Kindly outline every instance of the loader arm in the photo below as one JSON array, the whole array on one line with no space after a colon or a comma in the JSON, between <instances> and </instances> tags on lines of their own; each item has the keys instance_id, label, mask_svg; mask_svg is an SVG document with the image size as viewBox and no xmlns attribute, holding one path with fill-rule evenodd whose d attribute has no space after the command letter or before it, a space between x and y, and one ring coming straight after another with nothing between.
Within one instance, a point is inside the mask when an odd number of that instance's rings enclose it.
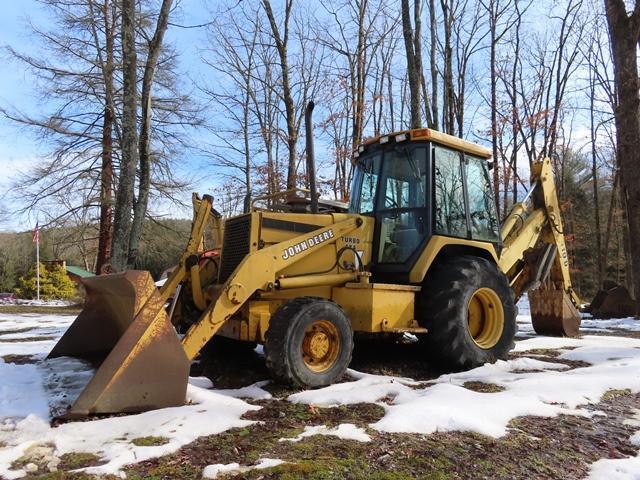
<instances>
[{"instance_id":1,"label":"loader arm","mask_svg":"<svg viewBox=\"0 0 640 480\"><path fill-rule=\"evenodd\" d=\"M339 238L352 232L362 224L362 219L353 217L314 231L297 236L283 242L249 253L222 286L218 288L214 297L199 319L187 332L182 342L185 353L190 360L194 359L203 347L216 333L229 318L240 309L247 300L257 291L269 291L274 289L277 281L279 272L317 251L316 247L325 246L336 242ZM293 256L286 255L287 250L316 237L325 238L324 242L310 246ZM357 273L353 271L353 280L357 278Z\"/></svg>"},{"instance_id":2,"label":"loader arm","mask_svg":"<svg viewBox=\"0 0 640 480\"><path fill-rule=\"evenodd\" d=\"M203 250L203 241L205 228L212 210L213 197L205 194L201 200L194 192L192 199L194 210L194 215L190 237L177 265L165 283L160 289L160 296L163 302L167 301L186 277L187 273L187 263L189 258L198 252Z\"/></svg>"},{"instance_id":3,"label":"loader arm","mask_svg":"<svg viewBox=\"0 0 640 480\"><path fill-rule=\"evenodd\" d=\"M524 201L514 205L501 230L503 245L499 261L499 268L506 274L517 298L531 287L529 296L534 327L538 333L573 335L577 334L580 319L577 309L581 301L573 289L570 275L568 254L565 241L560 208L550 160L547 158L542 161L533 163L531 171L531 188ZM527 203L530 198L534 206L527 215Z\"/></svg>"}]
</instances>

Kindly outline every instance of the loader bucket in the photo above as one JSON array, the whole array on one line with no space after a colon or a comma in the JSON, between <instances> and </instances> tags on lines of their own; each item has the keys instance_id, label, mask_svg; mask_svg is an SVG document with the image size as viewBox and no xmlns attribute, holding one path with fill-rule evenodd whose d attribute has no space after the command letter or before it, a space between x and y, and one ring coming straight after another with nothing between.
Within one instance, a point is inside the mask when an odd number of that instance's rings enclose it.
<instances>
[{"instance_id":1,"label":"loader bucket","mask_svg":"<svg viewBox=\"0 0 640 480\"><path fill-rule=\"evenodd\" d=\"M564 290L542 286L542 287L530 290L528 293L533 327L536 333L542 335L574 337L578 335L581 318L579 313L569 297Z\"/></svg>"},{"instance_id":2,"label":"loader bucket","mask_svg":"<svg viewBox=\"0 0 640 480\"><path fill-rule=\"evenodd\" d=\"M163 302L150 274L145 271L128 271L123 273L88 278L83 280L87 295L85 307L50 353L49 358L65 356L80 358L91 362L97 366L97 371L67 413L65 417L78 417L99 413L134 412L184 404L190 363L185 354L174 328L165 312Z\"/></svg>"},{"instance_id":3,"label":"loader bucket","mask_svg":"<svg viewBox=\"0 0 640 480\"><path fill-rule=\"evenodd\" d=\"M608 290L599 290L590 305L590 313L595 317L603 319L616 318L621 318L630 317L634 315L636 311L636 303L627 289L623 286L618 285Z\"/></svg>"}]
</instances>

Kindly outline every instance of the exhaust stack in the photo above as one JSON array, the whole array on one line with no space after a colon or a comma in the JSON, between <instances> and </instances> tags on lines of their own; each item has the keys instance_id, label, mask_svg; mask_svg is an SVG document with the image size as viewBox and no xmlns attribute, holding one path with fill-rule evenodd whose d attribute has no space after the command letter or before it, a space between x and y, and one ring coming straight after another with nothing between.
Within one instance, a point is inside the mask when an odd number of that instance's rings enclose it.
<instances>
[{"instance_id":1,"label":"exhaust stack","mask_svg":"<svg viewBox=\"0 0 640 480\"><path fill-rule=\"evenodd\" d=\"M311 213L318 214L318 195L317 193L314 151L313 126L312 121L312 113L315 105L313 101L310 101L307 105L305 115L306 142L307 172L309 179L309 184L311 199Z\"/></svg>"}]
</instances>

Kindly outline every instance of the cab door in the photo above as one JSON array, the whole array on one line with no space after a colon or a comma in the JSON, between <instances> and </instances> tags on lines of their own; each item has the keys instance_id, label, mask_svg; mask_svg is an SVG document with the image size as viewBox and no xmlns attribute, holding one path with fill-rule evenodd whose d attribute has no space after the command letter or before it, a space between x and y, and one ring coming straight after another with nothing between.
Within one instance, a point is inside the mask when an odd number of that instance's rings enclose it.
<instances>
[{"instance_id":1,"label":"cab door","mask_svg":"<svg viewBox=\"0 0 640 480\"><path fill-rule=\"evenodd\" d=\"M427 144L393 145L384 150L378 183L375 213L376 225L372 274L377 281L406 283L411 269L430 237L430 217L429 198L430 172L428 158L429 149Z\"/></svg>"}]
</instances>

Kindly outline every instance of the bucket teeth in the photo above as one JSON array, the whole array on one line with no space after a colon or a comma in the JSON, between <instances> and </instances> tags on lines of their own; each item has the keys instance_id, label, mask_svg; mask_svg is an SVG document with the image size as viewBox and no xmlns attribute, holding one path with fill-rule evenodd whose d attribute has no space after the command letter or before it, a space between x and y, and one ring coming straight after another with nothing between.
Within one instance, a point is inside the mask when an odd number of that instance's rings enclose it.
<instances>
[{"instance_id":1,"label":"bucket teeth","mask_svg":"<svg viewBox=\"0 0 640 480\"><path fill-rule=\"evenodd\" d=\"M163 303L150 274L144 271L128 271L124 273L90 278L83 281L87 294L87 302L83 310L51 352L49 357L71 356L91 361L98 366L97 371L70 409L67 416L74 417L97 413L133 412L183 404L185 399L189 367L189 363L178 337L165 312Z\"/></svg>"},{"instance_id":2,"label":"bucket teeth","mask_svg":"<svg viewBox=\"0 0 640 480\"><path fill-rule=\"evenodd\" d=\"M543 286L539 288L533 289L528 292L531 312L532 322L535 332L542 335L576 337L579 333L579 328L581 321L580 315L570 298L563 290Z\"/></svg>"}]
</instances>

